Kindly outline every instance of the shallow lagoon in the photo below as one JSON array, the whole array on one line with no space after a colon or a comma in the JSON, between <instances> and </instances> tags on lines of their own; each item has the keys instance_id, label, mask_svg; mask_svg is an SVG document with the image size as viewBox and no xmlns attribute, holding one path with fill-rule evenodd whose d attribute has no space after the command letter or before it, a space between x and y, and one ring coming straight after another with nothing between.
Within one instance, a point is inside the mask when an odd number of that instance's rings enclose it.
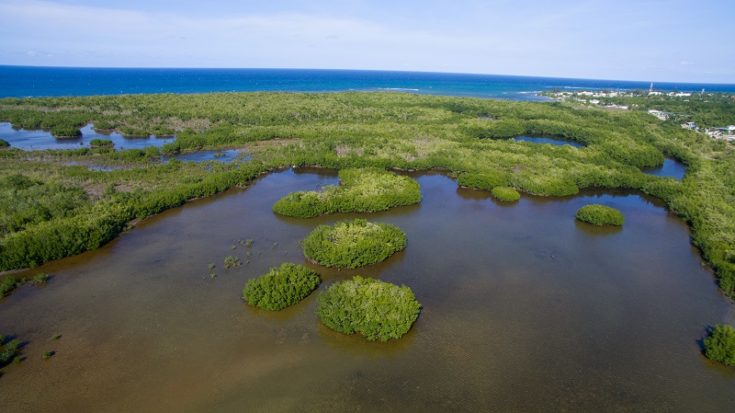
<instances>
[{"instance_id":1,"label":"shallow lagoon","mask_svg":"<svg viewBox=\"0 0 735 413\"><path fill-rule=\"evenodd\" d=\"M668 177L680 180L684 178L686 171L686 166L682 163L674 159L669 158L665 158L665 159L661 167L657 168L648 169L644 170L645 173L657 176L664 177Z\"/></svg>"},{"instance_id":2,"label":"shallow lagoon","mask_svg":"<svg viewBox=\"0 0 735 413\"><path fill-rule=\"evenodd\" d=\"M359 215L347 214L306 220L279 218L271 212L272 203L290 191L311 189L338 182L334 174L288 171L265 176L247 190L235 190L166 212L145 222L101 249L38 268L55 276L45 288L24 287L0 303L0 330L28 340L25 363L8 366L0 379L2 411L368 411L681 411L718 412L735 410L735 371L711 363L701 356L698 342L707 324L735 321L733 307L719 293L710 274L689 242L687 226L654 202L636 195L587 193L574 198L552 199L524 197L514 206L497 205L483 192L458 189L455 182L439 174L419 176L424 197L421 205L368 215L373 220L399 225L408 235L408 249L375 266L353 271L320 270L325 286L358 273L411 286L424 308L418 322L405 338L382 345L333 332L320 325L314 313L316 294L283 313L270 313L246 307L239 296L245 281L284 261L305 262L298 243L317 225ZM592 201L616 207L626 215L626 225L619 229L596 228L574 221L575 209ZM250 264L229 272L222 269L224 255L244 255L243 247L229 248L237 239L254 239ZM207 277L207 263L216 262L216 279ZM50 349L58 352L51 360L43 361L40 354ZM64 335L58 342L49 340L56 333Z\"/></svg>"},{"instance_id":3,"label":"shallow lagoon","mask_svg":"<svg viewBox=\"0 0 735 413\"><path fill-rule=\"evenodd\" d=\"M215 161L225 163L229 163L236 160L240 160L244 161L250 159L250 155L238 150L208 150L204 151L200 151L176 155L174 158L182 161L199 163L209 161Z\"/></svg>"},{"instance_id":4,"label":"shallow lagoon","mask_svg":"<svg viewBox=\"0 0 735 413\"><path fill-rule=\"evenodd\" d=\"M112 132L108 135L96 132L91 123L81 128L82 136L78 138L64 139L56 139L49 131L37 130L13 129L11 124L6 122L0 122L0 138L9 142L13 147L28 151L54 149L75 149L89 147L90 141L94 139L100 139L111 140L115 145L115 150L132 149L142 149L149 146L160 147L175 140L175 137L157 137L153 136L145 137L126 137L116 132Z\"/></svg>"},{"instance_id":5,"label":"shallow lagoon","mask_svg":"<svg viewBox=\"0 0 735 413\"><path fill-rule=\"evenodd\" d=\"M556 146L562 146L566 145L571 146L576 148L580 148L584 147L584 144L575 141L546 136L529 136L524 135L513 138L514 141L519 142L527 142L541 144L550 144Z\"/></svg>"}]
</instances>

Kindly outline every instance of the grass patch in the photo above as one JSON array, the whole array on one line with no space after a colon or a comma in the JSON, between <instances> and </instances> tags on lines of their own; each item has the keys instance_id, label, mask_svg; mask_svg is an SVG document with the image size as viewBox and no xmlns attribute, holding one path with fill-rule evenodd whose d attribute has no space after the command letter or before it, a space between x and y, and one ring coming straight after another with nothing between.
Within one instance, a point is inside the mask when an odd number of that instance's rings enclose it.
<instances>
[{"instance_id":1,"label":"grass patch","mask_svg":"<svg viewBox=\"0 0 735 413\"><path fill-rule=\"evenodd\" d=\"M283 309L299 302L308 296L320 283L320 278L317 273L304 266L290 263L283 263L279 267L271 268L269 272L247 282L243 290L243 296L247 303L262 309L274 311Z\"/></svg>"},{"instance_id":2,"label":"grass patch","mask_svg":"<svg viewBox=\"0 0 735 413\"><path fill-rule=\"evenodd\" d=\"M294 192L282 198L274 204L273 211L281 215L302 218L308 218L326 214L341 212L373 212L386 210L395 207L415 204L420 202L421 198L420 188L417 182L409 177L397 175L383 170L369 169L344 169L339 172L341 184L337 186L329 186L320 191Z\"/></svg>"},{"instance_id":3,"label":"grass patch","mask_svg":"<svg viewBox=\"0 0 735 413\"><path fill-rule=\"evenodd\" d=\"M95 138L90 141L90 148L95 149L113 149L114 147L114 142L110 141L112 140Z\"/></svg>"},{"instance_id":4,"label":"grass patch","mask_svg":"<svg viewBox=\"0 0 735 413\"><path fill-rule=\"evenodd\" d=\"M722 363L729 366L735 366L735 328L729 325L717 325L712 330L709 336L704 339L705 355L708 358Z\"/></svg>"},{"instance_id":5,"label":"grass patch","mask_svg":"<svg viewBox=\"0 0 735 413\"><path fill-rule=\"evenodd\" d=\"M359 333L371 341L386 341L399 338L406 334L419 316L421 305L416 299L411 289L406 286L400 286L373 279L356 276L352 279L335 283L319 296L316 312L322 322L328 327L336 331L346 334Z\"/></svg>"},{"instance_id":6,"label":"grass patch","mask_svg":"<svg viewBox=\"0 0 735 413\"><path fill-rule=\"evenodd\" d=\"M513 188L499 186L501 187L496 187L491 190L491 195L496 199L503 202L517 202L520 198L520 193Z\"/></svg>"},{"instance_id":7,"label":"grass patch","mask_svg":"<svg viewBox=\"0 0 735 413\"><path fill-rule=\"evenodd\" d=\"M395 225L369 222L363 219L354 219L356 220L339 222L332 226L320 225L307 236L302 245L305 256L316 263L329 267L350 268L355 268L373 264L383 261L406 246L406 234Z\"/></svg>"},{"instance_id":8,"label":"grass patch","mask_svg":"<svg viewBox=\"0 0 735 413\"><path fill-rule=\"evenodd\" d=\"M617 209L598 204L591 204L581 207L576 213L576 217L578 220L598 226L603 226L607 225L616 226L622 226L624 223L624 215Z\"/></svg>"}]
</instances>

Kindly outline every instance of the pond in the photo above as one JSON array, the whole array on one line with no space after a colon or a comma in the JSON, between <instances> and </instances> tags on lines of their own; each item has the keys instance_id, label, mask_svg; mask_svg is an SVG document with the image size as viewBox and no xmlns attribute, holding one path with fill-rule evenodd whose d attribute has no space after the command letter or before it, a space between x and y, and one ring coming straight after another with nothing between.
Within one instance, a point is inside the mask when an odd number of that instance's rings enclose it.
<instances>
[{"instance_id":1,"label":"pond","mask_svg":"<svg viewBox=\"0 0 735 413\"><path fill-rule=\"evenodd\" d=\"M250 159L250 155L245 152L234 150L208 150L181 154L174 156L174 158L183 161L198 163L208 161L215 161L225 163L231 162L235 160L240 160L242 161ZM164 161L168 160L166 157Z\"/></svg>"},{"instance_id":2,"label":"pond","mask_svg":"<svg viewBox=\"0 0 735 413\"><path fill-rule=\"evenodd\" d=\"M527 142L541 144L549 144L557 146L562 146L566 145L578 148L581 148L585 146L584 144L572 140L568 140L555 137L545 136L529 136L523 135L521 136L516 136L513 140L520 142Z\"/></svg>"},{"instance_id":3,"label":"pond","mask_svg":"<svg viewBox=\"0 0 735 413\"><path fill-rule=\"evenodd\" d=\"M677 160L670 158L665 158L665 159L661 167L642 170L644 171L642 172L652 175L663 177L669 177L673 178L677 180L681 180L685 176L686 170L686 166L682 163Z\"/></svg>"},{"instance_id":4,"label":"pond","mask_svg":"<svg viewBox=\"0 0 735 413\"><path fill-rule=\"evenodd\" d=\"M270 212L274 202L291 191L313 189L338 182L334 173L290 170L262 177L249 188L190 203L143 222L103 248L37 268L54 276L46 287L23 287L0 303L0 331L27 339L26 362L6 367L0 381L3 412L38 411L432 411L735 411L735 371L710 362L701 355L698 341L707 325L735 321L733 307L718 291L712 275L689 242L688 227L651 199L624 193L587 193L573 198L551 199L524 197L511 207L494 203L487 193L457 188L455 181L440 175L417 175L423 194L422 204L367 216L372 220L396 224L408 234L408 249L377 265L353 271L327 270L308 263L323 275L320 289L298 305L277 313L256 310L242 303L241 292L244 282L285 261L306 263L298 243L317 225L362 215L346 214L305 220L281 218ZM317 294L332 283L358 273L411 287L424 307L415 326L402 340L373 344L359 337L341 335L322 326L314 314ZM601 229L574 221L575 210L590 201L619 208L627 218L622 229ZM221 263L228 254L243 258L243 267L225 272ZM240 239L254 239L247 265ZM209 262L216 263L216 279L206 275ZM43 351L57 351L51 360L42 360Z\"/></svg>"},{"instance_id":5,"label":"pond","mask_svg":"<svg viewBox=\"0 0 735 413\"><path fill-rule=\"evenodd\" d=\"M160 147L167 143L173 142L176 137L156 137L153 135L146 137L126 137L114 131L108 135L96 132L91 123L81 129L82 136L78 138L66 139L56 139L49 131L37 130L13 129L12 124L5 122L0 122L0 139L3 139L10 143L12 147L30 151L37 150L77 149L89 146L90 141L94 139L104 139L113 141L115 145L115 150L132 149L142 149L149 146Z\"/></svg>"}]
</instances>

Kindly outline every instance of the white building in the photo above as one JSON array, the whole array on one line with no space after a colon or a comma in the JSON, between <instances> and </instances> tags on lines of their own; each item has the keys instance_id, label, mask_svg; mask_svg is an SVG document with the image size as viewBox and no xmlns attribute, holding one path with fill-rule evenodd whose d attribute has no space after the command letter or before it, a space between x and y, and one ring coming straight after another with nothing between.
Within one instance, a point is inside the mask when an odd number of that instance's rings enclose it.
<instances>
[{"instance_id":1,"label":"white building","mask_svg":"<svg viewBox=\"0 0 735 413\"><path fill-rule=\"evenodd\" d=\"M669 119L671 114L667 112L657 110L653 109L649 109L651 110L648 110L648 113L657 118L660 120L665 121Z\"/></svg>"}]
</instances>

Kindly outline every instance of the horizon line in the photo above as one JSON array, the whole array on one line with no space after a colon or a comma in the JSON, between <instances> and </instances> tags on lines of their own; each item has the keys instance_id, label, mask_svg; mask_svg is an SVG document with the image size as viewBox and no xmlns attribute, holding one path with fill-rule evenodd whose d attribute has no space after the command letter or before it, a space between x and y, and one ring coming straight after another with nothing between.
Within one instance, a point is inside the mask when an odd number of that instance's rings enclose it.
<instances>
[{"instance_id":1,"label":"horizon line","mask_svg":"<svg viewBox=\"0 0 735 413\"><path fill-rule=\"evenodd\" d=\"M616 82L643 83L658 83L671 84L696 85L735 86L735 83L720 83L685 81L649 80L611 79L596 78L532 75L519 75L492 73L468 72L447 72L424 70L367 69L327 68L270 67L189 67L119 66L75 66L71 65L67 66L29 65L7 64L0 63L0 67L33 68L58 69L96 69L103 70L107 69L150 70L274 70L329 71L356 72L373 72L406 73L438 74L453 75L486 76L496 76L522 78L555 79L558 80L582 80Z\"/></svg>"}]
</instances>

